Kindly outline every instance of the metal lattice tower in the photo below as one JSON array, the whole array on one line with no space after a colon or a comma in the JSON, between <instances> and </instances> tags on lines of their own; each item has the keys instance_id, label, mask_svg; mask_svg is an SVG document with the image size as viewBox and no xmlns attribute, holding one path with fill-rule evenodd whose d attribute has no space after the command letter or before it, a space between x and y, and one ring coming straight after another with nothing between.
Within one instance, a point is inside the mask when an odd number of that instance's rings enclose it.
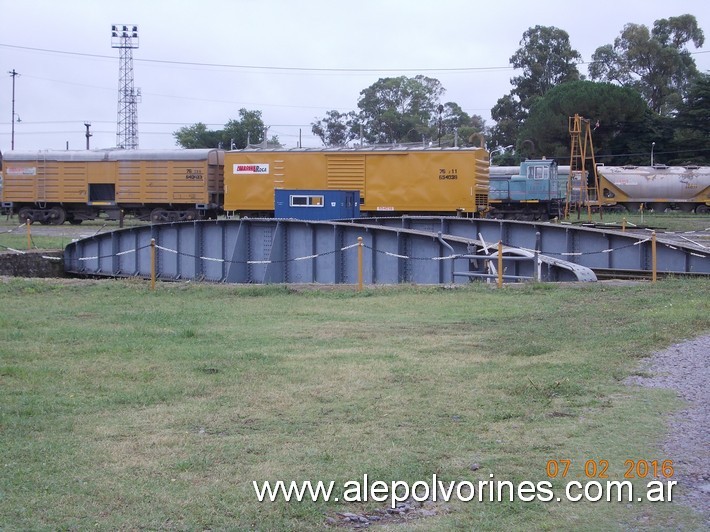
<instances>
[{"instance_id":1,"label":"metal lattice tower","mask_svg":"<svg viewBox=\"0 0 710 532\"><path fill-rule=\"evenodd\" d=\"M118 148L133 149L138 149L137 105L140 99L140 89L134 89L133 60L132 50L139 47L138 27L134 25L112 25L112 48L118 48L120 52L118 99L117 130L116 144Z\"/></svg>"}]
</instances>

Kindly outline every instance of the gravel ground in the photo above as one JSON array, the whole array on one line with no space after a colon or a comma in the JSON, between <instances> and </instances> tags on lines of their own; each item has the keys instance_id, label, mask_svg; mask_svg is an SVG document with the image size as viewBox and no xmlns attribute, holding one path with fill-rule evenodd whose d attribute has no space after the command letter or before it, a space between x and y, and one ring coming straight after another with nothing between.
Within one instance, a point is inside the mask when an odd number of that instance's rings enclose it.
<instances>
[{"instance_id":1,"label":"gravel ground","mask_svg":"<svg viewBox=\"0 0 710 532\"><path fill-rule=\"evenodd\" d=\"M674 390L680 398L686 402L686 407L670 416L669 423L669 431L663 443L663 456L674 461L675 474L674 478L681 489L675 500L694 509L701 514L710 531L710 391L708 387L710 380L710 334L685 342L674 345L663 351L658 352L645 361L640 369L652 375L648 377L631 377L627 379L627 384L658 388L666 388Z\"/></svg>"},{"instance_id":2,"label":"gravel ground","mask_svg":"<svg viewBox=\"0 0 710 532\"><path fill-rule=\"evenodd\" d=\"M93 235L118 229L119 227L117 222L109 222L104 224L90 224L74 225L66 224L59 226L36 224L32 224L30 233L34 236L51 236L73 238L85 238ZM24 225L10 224L0 224L0 232L26 235L26 229Z\"/></svg>"}]
</instances>

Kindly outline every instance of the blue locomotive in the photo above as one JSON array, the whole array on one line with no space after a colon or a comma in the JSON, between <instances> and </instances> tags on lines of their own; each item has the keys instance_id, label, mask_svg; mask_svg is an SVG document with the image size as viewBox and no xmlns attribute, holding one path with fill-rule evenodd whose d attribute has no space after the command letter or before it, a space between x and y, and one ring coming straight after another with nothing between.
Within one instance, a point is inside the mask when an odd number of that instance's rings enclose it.
<instances>
[{"instance_id":1,"label":"blue locomotive","mask_svg":"<svg viewBox=\"0 0 710 532\"><path fill-rule=\"evenodd\" d=\"M535 220L562 216L566 197L567 177L560 178L557 164L554 160L541 159L537 160L526 160L518 167L491 167L489 189L490 215L494 217Z\"/></svg>"}]
</instances>

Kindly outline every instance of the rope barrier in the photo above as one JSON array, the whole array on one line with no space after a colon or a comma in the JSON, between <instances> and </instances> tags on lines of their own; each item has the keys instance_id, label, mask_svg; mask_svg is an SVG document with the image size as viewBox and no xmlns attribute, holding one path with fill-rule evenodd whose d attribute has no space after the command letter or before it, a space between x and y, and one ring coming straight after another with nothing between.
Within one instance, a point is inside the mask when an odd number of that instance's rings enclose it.
<instances>
[{"instance_id":1,"label":"rope barrier","mask_svg":"<svg viewBox=\"0 0 710 532\"><path fill-rule=\"evenodd\" d=\"M179 254L180 253L176 250L175 250L161 246L156 244L155 246L157 250L158 249L175 254Z\"/></svg>"},{"instance_id":2,"label":"rope barrier","mask_svg":"<svg viewBox=\"0 0 710 532\"><path fill-rule=\"evenodd\" d=\"M26 252L21 250L20 250L10 247L2 245L3 246L0 246L9 251L11 251L20 254L26 254Z\"/></svg>"},{"instance_id":3,"label":"rope barrier","mask_svg":"<svg viewBox=\"0 0 710 532\"><path fill-rule=\"evenodd\" d=\"M127 255L125 254L135 253L144 249L150 248L150 244L136 248L122 251L114 254L100 255L86 257L82 257L75 259L81 261L93 260L104 259L109 259L118 256ZM167 249L165 250L170 251L177 254L179 252Z\"/></svg>"},{"instance_id":4,"label":"rope barrier","mask_svg":"<svg viewBox=\"0 0 710 532\"><path fill-rule=\"evenodd\" d=\"M379 251L379 252L392 257L404 259L409 259L409 257L404 255L401 255L385 251Z\"/></svg>"},{"instance_id":5,"label":"rope barrier","mask_svg":"<svg viewBox=\"0 0 710 532\"><path fill-rule=\"evenodd\" d=\"M26 226L26 223L24 223L18 226L13 229L9 229L6 231L3 232L8 233L10 234L13 233L18 230L21 229Z\"/></svg>"},{"instance_id":6,"label":"rope barrier","mask_svg":"<svg viewBox=\"0 0 710 532\"><path fill-rule=\"evenodd\" d=\"M377 253L385 255L396 258L408 260L420 260L424 261L435 260L447 260L456 259L461 257L461 255L452 255L441 257L415 257L388 252L383 250L375 249L367 245L363 245L363 247Z\"/></svg>"}]
</instances>

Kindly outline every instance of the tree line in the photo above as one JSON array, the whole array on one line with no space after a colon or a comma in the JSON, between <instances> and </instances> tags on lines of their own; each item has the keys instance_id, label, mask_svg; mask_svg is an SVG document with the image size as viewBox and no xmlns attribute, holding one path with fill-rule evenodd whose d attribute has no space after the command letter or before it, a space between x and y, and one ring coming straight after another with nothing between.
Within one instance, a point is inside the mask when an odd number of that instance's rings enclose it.
<instances>
[{"instance_id":1,"label":"tree line","mask_svg":"<svg viewBox=\"0 0 710 532\"><path fill-rule=\"evenodd\" d=\"M647 164L651 144L655 143L655 161L670 164L710 164L710 74L699 72L689 49L690 42L697 49L704 45L704 35L693 14L656 20L652 28L634 23L626 24L614 42L597 48L588 67L588 80L577 69L583 58L571 45L568 33L560 28L539 25L528 29L523 35L519 48L510 59L510 64L521 73L511 79L512 90L497 101L490 113L496 124L489 127L480 115L468 115L458 103L444 100L445 89L439 80L421 75L382 78L360 92L356 110L345 112L331 110L311 124L312 133L328 146L391 144L421 144L435 146L478 146L484 138L495 164L516 164L529 157L569 158L568 117L578 113L592 121L595 153L598 160L607 164ZM182 128L173 134L182 147L217 147L239 148L265 142L266 134L260 111L240 109L238 120L230 120L222 130L210 131L202 124ZM278 138L272 137L269 142L278 146Z\"/></svg>"}]
</instances>

